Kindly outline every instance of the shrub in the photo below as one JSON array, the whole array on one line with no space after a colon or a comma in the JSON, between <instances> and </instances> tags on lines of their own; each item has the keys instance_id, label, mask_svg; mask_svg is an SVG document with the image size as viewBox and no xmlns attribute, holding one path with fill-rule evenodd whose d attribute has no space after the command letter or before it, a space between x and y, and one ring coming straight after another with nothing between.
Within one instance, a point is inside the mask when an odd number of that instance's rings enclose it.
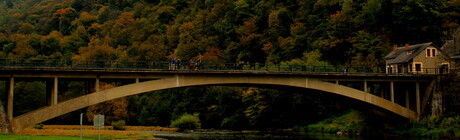
<instances>
[{"instance_id":1,"label":"shrub","mask_svg":"<svg viewBox=\"0 0 460 140\"><path fill-rule=\"evenodd\" d=\"M125 130L125 123L127 123L123 120L117 120L119 121L114 121L111 123L111 127L112 126L114 130Z\"/></svg>"},{"instance_id":2,"label":"shrub","mask_svg":"<svg viewBox=\"0 0 460 140\"><path fill-rule=\"evenodd\" d=\"M35 127L32 128L37 129L42 129L44 126L45 125L40 123L33 126Z\"/></svg>"},{"instance_id":3,"label":"shrub","mask_svg":"<svg viewBox=\"0 0 460 140\"><path fill-rule=\"evenodd\" d=\"M178 119L171 122L171 127L178 128L179 128L179 131L182 131L196 129L201 128L201 123L198 116L200 115L198 113L194 113L193 115L186 113L185 113Z\"/></svg>"},{"instance_id":4,"label":"shrub","mask_svg":"<svg viewBox=\"0 0 460 140\"><path fill-rule=\"evenodd\" d=\"M415 120L411 121L403 127L393 130L394 133L404 135L414 136L433 137L452 137L456 138L460 137L460 127L459 123L460 121L459 116L449 116L445 115L447 116L435 117L429 117L419 120Z\"/></svg>"},{"instance_id":5,"label":"shrub","mask_svg":"<svg viewBox=\"0 0 460 140\"><path fill-rule=\"evenodd\" d=\"M338 131L357 132L361 132L365 129L364 127L364 123L365 119L361 113L353 110L341 116L338 116L323 120L314 124L311 124L306 127L306 130L312 132L320 132L333 133L337 133Z\"/></svg>"}]
</instances>

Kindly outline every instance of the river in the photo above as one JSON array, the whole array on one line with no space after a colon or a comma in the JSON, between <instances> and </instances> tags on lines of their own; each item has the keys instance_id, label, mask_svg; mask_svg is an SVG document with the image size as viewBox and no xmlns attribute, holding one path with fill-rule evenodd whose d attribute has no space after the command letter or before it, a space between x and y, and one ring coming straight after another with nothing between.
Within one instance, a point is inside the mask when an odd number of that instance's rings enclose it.
<instances>
[{"instance_id":1,"label":"river","mask_svg":"<svg viewBox=\"0 0 460 140\"><path fill-rule=\"evenodd\" d=\"M148 132L154 134L155 137L170 140L365 140L369 139L376 140L430 140L426 138L412 138L408 137L388 136L369 137L353 136L340 136L333 134L312 133L304 134L289 133L283 132L271 133L255 131L224 131L221 130L217 131L203 131L188 133L171 132L153 131Z\"/></svg>"}]
</instances>

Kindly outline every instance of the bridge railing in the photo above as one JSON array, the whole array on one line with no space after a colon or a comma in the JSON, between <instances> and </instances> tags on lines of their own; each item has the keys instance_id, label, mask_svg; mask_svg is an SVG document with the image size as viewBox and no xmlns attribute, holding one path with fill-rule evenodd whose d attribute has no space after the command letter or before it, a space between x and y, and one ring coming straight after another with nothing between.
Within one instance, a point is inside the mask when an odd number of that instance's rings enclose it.
<instances>
[{"instance_id":1,"label":"bridge railing","mask_svg":"<svg viewBox=\"0 0 460 140\"><path fill-rule=\"evenodd\" d=\"M117 69L124 70L172 70L183 71L188 70L229 71L258 71L281 72L313 72L346 73L387 73L385 67L353 66L320 66L276 64L250 63L210 63L206 62L200 63L195 63L191 67L188 62L183 62L180 64L174 64L164 61L125 61L103 60L70 60L48 59L24 59L0 58L0 68L49 68L72 69L106 69L117 70ZM438 68L425 68L421 71L413 72L397 72L404 74L446 74L447 72ZM392 73L396 75L396 72Z\"/></svg>"}]
</instances>

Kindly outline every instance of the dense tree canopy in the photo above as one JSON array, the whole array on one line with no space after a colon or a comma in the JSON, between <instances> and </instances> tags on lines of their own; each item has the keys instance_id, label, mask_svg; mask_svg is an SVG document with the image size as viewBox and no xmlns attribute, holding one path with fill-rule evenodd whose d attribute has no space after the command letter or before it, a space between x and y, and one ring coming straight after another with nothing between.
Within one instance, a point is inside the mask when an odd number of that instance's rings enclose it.
<instances>
[{"instance_id":1,"label":"dense tree canopy","mask_svg":"<svg viewBox=\"0 0 460 140\"><path fill-rule=\"evenodd\" d=\"M29 57L33 58L84 59L148 60L163 61L173 57L184 59L201 58L205 55L209 61L228 62L280 63L302 58L304 53L316 50L323 55L317 61L324 61L334 65L381 65L383 56L396 44L434 42L440 46L458 26L460 8L458 0L396 0L392 1L378 0L290 0L286 1L266 0L251 1L247 0L190 0L110 0L106 1L94 0L70 0L64 1L42 0L0 0L0 46L2 50L1 57Z\"/></svg>"}]
</instances>

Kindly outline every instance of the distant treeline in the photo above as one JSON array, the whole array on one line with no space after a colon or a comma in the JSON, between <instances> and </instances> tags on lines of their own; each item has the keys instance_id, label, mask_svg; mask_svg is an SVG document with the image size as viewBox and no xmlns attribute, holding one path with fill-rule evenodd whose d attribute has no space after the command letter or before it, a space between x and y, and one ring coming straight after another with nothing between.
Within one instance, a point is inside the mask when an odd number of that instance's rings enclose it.
<instances>
[{"instance_id":1,"label":"distant treeline","mask_svg":"<svg viewBox=\"0 0 460 140\"><path fill-rule=\"evenodd\" d=\"M451 33L459 27L460 5L458 0L392 0L270 0L66 0L62 1L50 0L0 0L0 57L23 58L84 59L111 60L166 60L174 57L184 59L192 58L215 62L245 62L274 63L289 62L303 57L310 52L320 53L314 59L337 65L381 65L383 56L390 51L394 44L434 42L441 46L443 41L451 38Z\"/></svg>"}]
</instances>

